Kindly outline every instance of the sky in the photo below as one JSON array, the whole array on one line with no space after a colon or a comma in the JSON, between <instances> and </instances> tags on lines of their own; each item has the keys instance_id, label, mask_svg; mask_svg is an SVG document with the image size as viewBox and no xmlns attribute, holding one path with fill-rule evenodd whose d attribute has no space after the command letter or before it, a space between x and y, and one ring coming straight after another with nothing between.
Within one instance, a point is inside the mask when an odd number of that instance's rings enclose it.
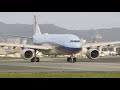
<instances>
[{"instance_id":1,"label":"sky","mask_svg":"<svg viewBox=\"0 0 120 90\"><path fill-rule=\"evenodd\" d=\"M38 23L41 24L55 24L57 26L72 30L81 30L98 29L107 28L120 27L120 12L0 12L0 22L6 23L9 24L17 24L15 23L24 24L33 24L33 17L34 13L36 15L38 19Z\"/></svg>"}]
</instances>

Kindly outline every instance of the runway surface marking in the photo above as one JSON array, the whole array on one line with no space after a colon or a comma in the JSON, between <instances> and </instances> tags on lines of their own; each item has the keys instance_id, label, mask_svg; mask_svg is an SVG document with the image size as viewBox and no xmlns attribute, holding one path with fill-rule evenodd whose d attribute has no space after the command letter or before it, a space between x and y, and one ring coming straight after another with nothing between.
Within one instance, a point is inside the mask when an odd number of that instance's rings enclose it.
<instances>
[{"instance_id":1,"label":"runway surface marking","mask_svg":"<svg viewBox=\"0 0 120 90\"><path fill-rule=\"evenodd\" d=\"M51 58L49 59L43 59L41 62L37 63L38 62L31 63L30 61L18 60L0 60L0 72L45 72L60 71L69 71L73 72L75 71L79 72L84 71L120 71L120 62L114 62L114 59L112 63L110 62L111 63L107 62L83 62L69 63L64 60L66 59L59 59L61 60L55 59L51 59Z\"/></svg>"}]
</instances>

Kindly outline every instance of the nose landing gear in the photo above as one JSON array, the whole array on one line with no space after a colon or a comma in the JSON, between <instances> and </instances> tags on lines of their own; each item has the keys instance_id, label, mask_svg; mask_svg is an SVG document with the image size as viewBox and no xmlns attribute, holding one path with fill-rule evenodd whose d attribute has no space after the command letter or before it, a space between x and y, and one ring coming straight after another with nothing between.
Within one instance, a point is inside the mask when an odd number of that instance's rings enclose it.
<instances>
[{"instance_id":1,"label":"nose landing gear","mask_svg":"<svg viewBox=\"0 0 120 90\"><path fill-rule=\"evenodd\" d=\"M72 57L68 57L67 60L67 62L74 63L76 62L76 57L70 56Z\"/></svg>"}]
</instances>

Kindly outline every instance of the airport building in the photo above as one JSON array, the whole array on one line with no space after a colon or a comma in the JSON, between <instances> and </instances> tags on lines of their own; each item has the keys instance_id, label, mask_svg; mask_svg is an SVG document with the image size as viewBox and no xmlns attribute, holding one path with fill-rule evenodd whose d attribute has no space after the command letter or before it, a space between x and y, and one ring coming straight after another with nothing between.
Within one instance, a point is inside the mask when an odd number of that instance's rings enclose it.
<instances>
[{"instance_id":1,"label":"airport building","mask_svg":"<svg viewBox=\"0 0 120 90\"><path fill-rule=\"evenodd\" d=\"M7 40L7 44L8 43L20 44L20 38L8 38Z\"/></svg>"},{"instance_id":2,"label":"airport building","mask_svg":"<svg viewBox=\"0 0 120 90\"><path fill-rule=\"evenodd\" d=\"M15 57L20 57L20 51L19 53L20 49L19 51L20 48L16 47L17 48L12 47L8 46L10 47L0 47L0 55L2 56ZM20 38L8 38L6 42L9 43L16 44L20 44Z\"/></svg>"}]
</instances>

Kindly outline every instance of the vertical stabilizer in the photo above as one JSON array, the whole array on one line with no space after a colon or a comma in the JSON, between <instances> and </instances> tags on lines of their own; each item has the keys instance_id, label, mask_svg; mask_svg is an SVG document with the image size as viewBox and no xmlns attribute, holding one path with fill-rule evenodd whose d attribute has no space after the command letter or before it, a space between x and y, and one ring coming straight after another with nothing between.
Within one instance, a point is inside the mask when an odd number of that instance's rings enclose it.
<instances>
[{"instance_id":1,"label":"vertical stabilizer","mask_svg":"<svg viewBox=\"0 0 120 90\"><path fill-rule=\"evenodd\" d=\"M41 33L38 23L37 18L34 14L34 34L38 34L37 33L41 34Z\"/></svg>"}]
</instances>

